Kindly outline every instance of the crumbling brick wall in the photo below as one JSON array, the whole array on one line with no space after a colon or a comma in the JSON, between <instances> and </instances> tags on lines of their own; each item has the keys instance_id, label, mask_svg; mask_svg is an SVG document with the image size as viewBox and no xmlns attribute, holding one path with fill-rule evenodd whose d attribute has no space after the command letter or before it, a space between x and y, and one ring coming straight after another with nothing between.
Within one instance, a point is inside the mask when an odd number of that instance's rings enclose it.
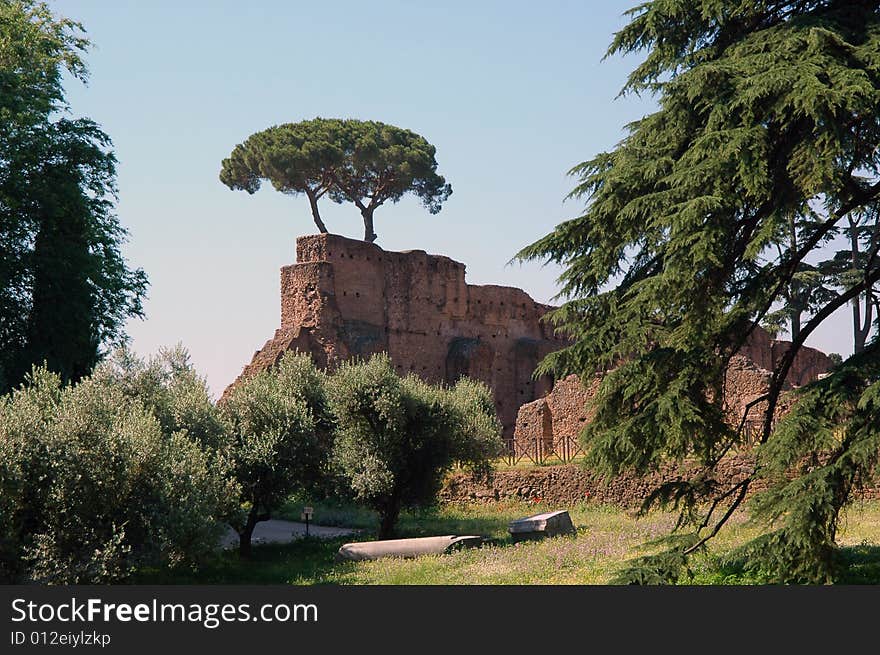
<instances>
[{"instance_id":1,"label":"crumbling brick wall","mask_svg":"<svg viewBox=\"0 0 880 655\"><path fill-rule=\"evenodd\" d=\"M642 476L629 472L607 479L577 463L573 464L497 470L489 481L476 480L467 472L454 472L447 477L439 497L442 502L540 501L552 507L560 508L579 502L607 503L627 507L638 507L660 483L688 478L696 469L694 465L669 463L661 466L659 471ZM740 481L754 470L754 460L748 453L726 456L715 469L712 479L725 488ZM856 497L865 500L880 500L880 486L873 484L857 492ZM750 486L750 494L766 488L766 482L759 479Z\"/></svg>"},{"instance_id":2,"label":"crumbling brick wall","mask_svg":"<svg viewBox=\"0 0 880 655\"><path fill-rule=\"evenodd\" d=\"M539 360L568 343L540 319L551 307L536 302L521 289L492 285L468 285L465 279L465 264L419 250L391 252L365 242L328 234L299 237L296 244L296 263L281 269L281 326L245 368L242 377L271 366L289 349L309 353L320 367L331 369L343 360L387 351L398 373L413 373L431 383L452 383L464 374L483 381L492 389L505 437L531 443L543 438L553 450L561 437L573 438L590 417L586 408L600 381L595 377L585 389L576 375L557 382L552 394L549 378L532 379ZM791 344L773 340L765 331L758 329L729 372L729 407L740 408L766 384L766 377ZM806 347L797 355L788 380L795 385L804 384L831 366L826 355Z\"/></svg>"},{"instance_id":3,"label":"crumbling brick wall","mask_svg":"<svg viewBox=\"0 0 880 655\"><path fill-rule=\"evenodd\" d=\"M584 385L578 376L572 375L557 383L547 396L521 406L516 420L514 435L514 448L518 455L532 454L538 448L537 444L545 445L544 452L559 452L558 444L563 438L575 439L583 427L592 417L591 401L598 389L602 377L597 376L590 380L589 385ZM767 402L755 402L768 391L771 372L766 367L773 368L790 346L790 342L772 340L766 332L759 328L741 352L732 358L725 375L724 394L724 407L731 424L737 425L745 415L747 432L756 430ZM831 361L824 353L804 346L795 358L785 385L787 391L811 381L831 368ZM789 408L789 399L783 396L776 408L777 418Z\"/></svg>"},{"instance_id":4,"label":"crumbling brick wall","mask_svg":"<svg viewBox=\"0 0 880 655\"><path fill-rule=\"evenodd\" d=\"M320 367L332 368L345 359L387 351L398 373L413 373L431 383L452 383L463 374L480 380L492 387L499 416L507 437L512 437L517 408L549 391L550 381L531 379L539 360L567 343L539 319L551 307L536 302L521 289L494 285L478 286L465 283L465 265L444 256L430 255L422 251L388 252L373 244L329 234L305 236L297 239L297 263L281 269L281 326L243 371L243 377L274 364L289 349L310 353Z\"/></svg>"},{"instance_id":5,"label":"crumbling brick wall","mask_svg":"<svg viewBox=\"0 0 880 655\"><path fill-rule=\"evenodd\" d=\"M543 459L542 454L554 453L560 456L576 445L574 440L584 426L592 417L590 402L597 391L601 380L599 376L594 377L588 386L583 385L578 375L571 375L561 380L557 381L552 390L544 397L521 406L517 414L514 433L513 447L517 457L528 457L535 461Z\"/></svg>"}]
</instances>

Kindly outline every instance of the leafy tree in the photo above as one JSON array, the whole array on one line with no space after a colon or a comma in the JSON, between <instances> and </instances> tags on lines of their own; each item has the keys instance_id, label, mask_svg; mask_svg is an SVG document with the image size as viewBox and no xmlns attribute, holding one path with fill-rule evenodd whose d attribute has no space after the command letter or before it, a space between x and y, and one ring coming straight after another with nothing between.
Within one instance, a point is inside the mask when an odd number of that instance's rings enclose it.
<instances>
[{"instance_id":1,"label":"leafy tree","mask_svg":"<svg viewBox=\"0 0 880 655\"><path fill-rule=\"evenodd\" d=\"M761 323L773 336L786 329L792 339L798 339L805 316L809 317L837 295L833 288L833 279L830 279L827 263L815 265L802 261L789 281L781 290L782 305L778 309L768 312ZM793 215L788 218L788 250L797 251L801 233L813 228L817 219L813 211L804 217ZM783 257L782 249L777 241L776 251L778 258Z\"/></svg>"},{"instance_id":2,"label":"leafy tree","mask_svg":"<svg viewBox=\"0 0 880 655\"><path fill-rule=\"evenodd\" d=\"M84 81L87 73L81 56L88 44L76 22L55 18L45 4L27 0L0 1L0 243L0 391L16 386L33 364L45 362L65 380L75 380L87 374L102 354L103 347L124 341L123 326L128 316L141 316L147 278L141 270L129 271L119 249L126 234L111 211L115 197L115 163L109 138L89 119L56 118L68 109L60 79L64 70Z\"/></svg>"},{"instance_id":3,"label":"leafy tree","mask_svg":"<svg viewBox=\"0 0 880 655\"><path fill-rule=\"evenodd\" d=\"M228 426L227 443L221 448L221 455L232 478L239 486L238 502L227 519L240 536L240 556L250 557L252 533L257 523L271 518L271 514L293 493L307 491L320 486L327 472L333 422L325 397L323 377L307 355L287 353L273 369L262 371L236 384L221 405L220 411Z\"/></svg>"},{"instance_id":4,"label":"leafy tree","mask_svg":"<svg viewBox=\"0 0 880 655\"><path fill-rule=\"evenodd\" d=\"M465 463L478 473L488 471L491 459L501 453L500 428L490 393L485 385L464 379L451 389L432 387L414 376L398 378L388 356L376 355L365 362L344 363L328 380L328 392L338 424L334 448L334 461L358 498L379 513L379 539L391 538L401 509L429 504L435 501L445 473L457 462Z\"/></svg>"},{"instance_id":5,"label":"leafy tree","mask_svg":"<svg viewBox=\"0 0 880 655\"><path fill-rule=\"evenodd\" d=\"M821 259L821 247L842 232L846 216L872 206L880 192L880 112L880 19L876 2L742 2L730 0L653 0L630 11L630 23L615 35L608 54L646 51L646 58L629 76L624 92L655 93L660 109L629 126L622 143L571 170L580 180L572 195L587 200L585 211L519 253L520 258L550 260L563 265L562 293L566 301L550 318L574 343L543 361L539 372L590 374L607 370L597 398L595 418L582 433L591 466L612 475L626 468L644 474L665 461L690 459L700 464L699 474L660 486L645 502L644 511L656 504L678 506L682 518L665 551L635 563L623 579L646 582L677 581L690 556L721 530L758 480L767 480L771 490L756 514L770 537L748 551L750 562L775 578L819 583L828 580L837 524L858 483L872 477L880 447L873 425L880 424L874 397L878 390L871 363L880 357L878 340L804 393L821 393L826 406L819 418L798 411L776 430L774 418L789 370L804 342L831 314L871 288L880 277L874 246L853 278L830 299L815 308L773 370L763 408L757 463L741 481L721 486L711 473L731 447L747 445L742 424L731 426L724 421L722 385L727 364L771 310L780 303L805 261ZM793 216L801 227L795 247L788 236ZM818 434L809 433L811 422L826 421ZM810 461L806 468L790 467L802 455ZM790 485L777 474L784 469L795 478Z\"/></svg>"},{"instance_id":6,"label":"leafy tree","mask_svg":"<svg viewBox=\"0 0 880 655\"><path fill-rule=\"evenodd\" d=\"M407 192L416 195L431 214L439 213L442 203L452 194L451 186L436 171L435 148L422 137L410 131L374 121L365 122L350 120L345 122L347 137L344 165L335 175L336 185L345 198L356 205L363 217L365 229L364 241L373 242L377 238L373 224L374 210L388 201L396 204Z\"/></svg>"},{"instance_id":7,"label":"leafy tree","mask_svg":"<svg viewBox=\"0 0 880 655\"><path fill-rule=\"evenodd\" d=\"M21 459L16 451L15 444L9 439L0 439L0 583L12 583L18 579L22 567L21 552L24 533L20 526L23 512L20 490L24 473Z\"/></svg>"},{"instance_id":8,"label":"leafy tree","mask_svg":"<svg viewBox=\"0 0 880 655\"><path fill-rule=\"evenodd\" d=\"M31 377L29 388L0 398L0 449L4 455L0 463L0 504L3 514L0 524L0 580L6 583L14 583L25 577L29 569L25 560L26 550L33 545L33 535L38 534L44 525L44 517L50 489L52 459L48 436L53 411L60 399L60 385L56 377L44 369L37 369Z\"/></svg>"},{"instance_id":9,"label":"leafy tree","mask_svg":"<svg viewBox=\"0 0 880 655\"><path fill-rule=\"evenodd\" d=\"M317 118L312 120L275 126L254 134L234 148L229 158L223 159L220 180L230 188L256 193L264 179L270 181L276 190L293 195L303 193L308 198L313 218L320 232L328 232L318 210L318 200L325 195L336 203L351 202L359 209L364 221L365 241L372 242L376 239L373 223L374 210L386 202L398 202L407 192L417 195L431 214L436 214L451 193L451 186L436 172L435 147L414 132L374 121Z\"/></svg>"},{"instance_id":10,"label":"leafy tree","mask_svg":"<svg viewBox=\"0 0 880 655\"><path fill-rule=\"evenodd\" d=\"M157 355L143 360L125 346L116 350L96 367L92 378L104 384L119 389L124 396L138 401L158 420L165 434L184 432L204 449L213 454L225 444L228 428L211 399L206 380L195 371L188 352L180 343L173 347L160 349Z\"/></svg>"},{"instance_id":11,"label":"leafy tree","mask_svg":"<svg viewBox=\"0 0 880 655\"><path fill-rule=\"evenodd\" d=\"M318 200L326 194L340 203L333 185L332 172L342 165L344 154L340 146L343 141L339 121L316 120L275 126L254 134L241 144L235 146L230 156L223 160L220 176L221 182L233 190L244 190L253 195L260 187L264 179L270 181L276 190L290 195L305 194L309 202L313 219L321 234L328 231L320 216Z\"/></svg>"},{"instance_id":12,"label":"leafy tree","mask_svg":"<svg viewBox=\"0 0 880 655\"><path fill-rule=\"evenodd\" d=\"M880 267L880 261L877 257L877 251L880 246L880 225L876 206L868 206L862 210L848 214L844 233L849 242L849 248L837 252L824 266L829 276L836 281L837 286L844 290L858 284L872 269ZM853 331L853 347L856 354L863 352L875 323L880 319L880 292L873 283L866 286L863 292L851 300Z\"/></svg>"}]
</instances>

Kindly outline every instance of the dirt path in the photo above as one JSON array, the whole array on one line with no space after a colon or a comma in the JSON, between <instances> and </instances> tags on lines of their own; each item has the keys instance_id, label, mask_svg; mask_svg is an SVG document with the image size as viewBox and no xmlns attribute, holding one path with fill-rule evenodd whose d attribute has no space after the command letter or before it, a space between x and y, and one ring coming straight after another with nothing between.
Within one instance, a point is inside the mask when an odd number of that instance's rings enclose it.
<instances>
[{"instance_id":1,"label":"dirt path","mask_svg":"<svg viewBox=\"0 0 880 655\"><path fill-rule=\"evenodd\" d=\"M288 543L305 536L306 528L305 523L280 520L269 520L258 523L255 528L251 542L255 545L267 543ZM309 536L321 538L332 538L358 533L356 529L322 526L309 524ZM231 527L220 541L223 548L230 548L238 545L239 539L237 533Z\"/></svg>"}]
</instances>

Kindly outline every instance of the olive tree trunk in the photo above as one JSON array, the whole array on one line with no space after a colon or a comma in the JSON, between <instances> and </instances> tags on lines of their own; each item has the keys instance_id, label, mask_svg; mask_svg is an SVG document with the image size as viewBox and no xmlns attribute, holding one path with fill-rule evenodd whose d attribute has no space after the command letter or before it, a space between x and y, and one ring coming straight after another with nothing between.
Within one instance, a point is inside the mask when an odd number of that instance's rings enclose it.
<instances>
[{"instance_id":1,"label":"olive tree trunk","mask_svg":"<svg viewBox=\"0 0 880 655\"><path fill-rule=\"evenodd\" d=\"M379 525L378 540L392 539L395 535L395 529L400 513L401 508L400 503L395 497L387 501L379 510Z\"/></svg>"},{"instance_id":2,"label":"olive tree trunk","mask_svg":"<svg viewBox=\"0 0 880 655\"><path fill-rule=\"evenodd\" d=\"M259 514L256 505L255 505L248 515L247 519L244 525L236 530L239 536L239 556L243 559L247 559L251 557L252 551L252 535L257 523L263 521L270 519L270 513Z\"/></svg>"}]
</instances>

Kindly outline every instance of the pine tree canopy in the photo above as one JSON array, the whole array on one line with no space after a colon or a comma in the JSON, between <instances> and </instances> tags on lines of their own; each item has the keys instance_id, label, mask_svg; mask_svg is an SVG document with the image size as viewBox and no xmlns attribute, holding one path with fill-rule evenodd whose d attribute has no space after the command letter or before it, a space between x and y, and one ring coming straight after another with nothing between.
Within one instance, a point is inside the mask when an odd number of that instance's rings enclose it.
<instances>
[{"instance_id":1,"label":"pine tree canopy","mask_svg":"<svg viewBox=\"0 0 880 655\"><path fill-rule=\"evenodd\" d=\"M411 131L375 121L315 118L311 120L274 126L254 134L233 149L231 155L222 162L220 180L231 189L256 193L264 179L270 181L276 190L293 195L301 193L307 195L314 221L320 232L326 233L327 229L320 216L318 200L325 195L336 203L350 202L358 208L364 220L366 241L373 242L376 238L373 222L374 211L386 202L396 203L408 192L418 197L431 214L437 214L452 192L451 186L436 171L435 147L421 136Z\"/></svg>"},{"instance_id":2,"label":"pine tree canopy","mask_svg":"<svg viewBox=\"0 0 880 655\"><path fill-rule=\"evenodd\" d=\"M799 403L777 426L774 418L788 372L802 344L834 311L871 294L880 276L880 239L874 239L832 291L807 300L795 293L817 280L809 274L831 240L845 234L851 215L876 215L880 190L880 3L855 0L780 2L756 0L654 0L629 11L630 23L614 36L608 55L645 52L645 61L632 72L622 93L651 93L660 109L627 126L626 136L615 148L571 169L579 182L570 195L585 202L585 210L518 254L519 259L560 263L562 305L549 318L574 344L543 360L539 373L591 375L596 370L608 371L595 402L597 416L582 433L591 466L612 475L628 468L644 474L666 460L694 460L702 466L699 476L660 488L645 503L674 504L683 517L665 552L634 564L627 579L644 582L677 580L691 554L719 531L758 480L770 485L750 505L766 530L760 540L742 551L750 566L776 581L826 582L834 577L836 527L856 488L876 476L880 441L880 344L876 338L860 353L832 371L830 376L799 390ZM723 456L746 442L742 430L725 422L722 404L725 368L756 328L794 298L806 314L789 350L776 365L765 401L755 467L742 482L723 488L712 482L712 471Z\"/></svg>"}]
</instances>

